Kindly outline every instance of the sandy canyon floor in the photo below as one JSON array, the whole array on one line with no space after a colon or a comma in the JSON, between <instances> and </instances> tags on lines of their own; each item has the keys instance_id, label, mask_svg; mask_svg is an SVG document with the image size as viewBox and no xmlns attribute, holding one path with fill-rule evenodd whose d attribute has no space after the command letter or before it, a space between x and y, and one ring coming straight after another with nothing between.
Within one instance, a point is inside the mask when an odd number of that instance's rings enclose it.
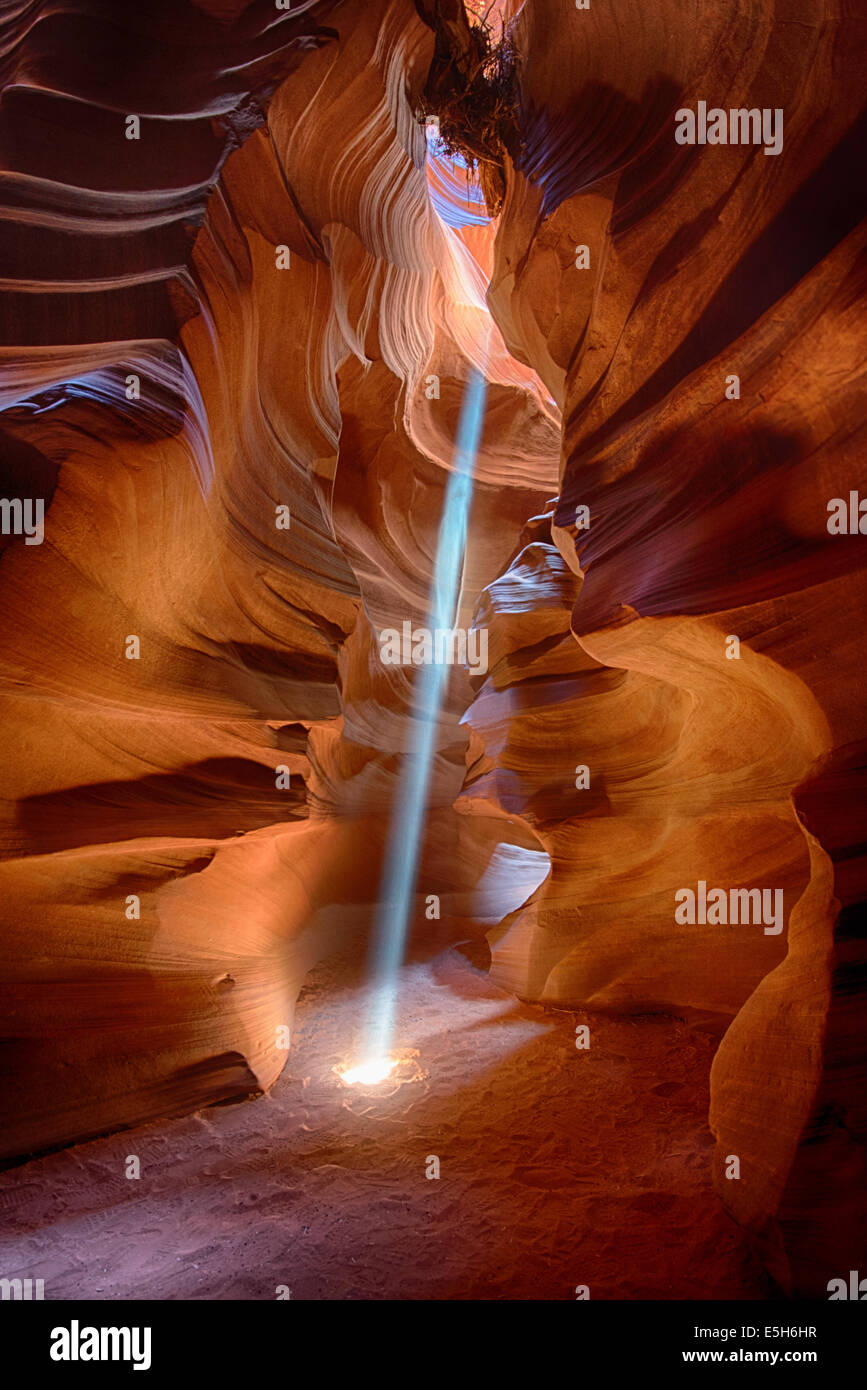
<instances>
[{"instance_id":1,"label":"sandy canyon floor","mask_svg":"<svg viewBox=\"0 0 867 1390\"><path fill-rule=\"evenodd\" d=\"M708 1072L716 1042L670 1018L611 1019L523 1005L496 987L479 966L479 947L467 945L403 967L397 1045L418 1049L418 1080L365 1093L344 1086L331 1069L351 1057L364 1013L364 961L344 954L312 971L301 995L288 1067L268 1096L142 1127L50 1154L0 1174L0 1262L3 1275L44 1279L46 1299L275 1299L282 1285L297 1299L574 1299L576 1286L588 1285L591 1299L774 1298L775 1290L712 1192L707 1106ZM576 1050L575 1027L590 1024L591 1048ZM141 1158L141 1178L125 1178L127 1155ZM440 1158L440 1179L425 1177L430 1155Z\"/></svg>"}]
</instances>

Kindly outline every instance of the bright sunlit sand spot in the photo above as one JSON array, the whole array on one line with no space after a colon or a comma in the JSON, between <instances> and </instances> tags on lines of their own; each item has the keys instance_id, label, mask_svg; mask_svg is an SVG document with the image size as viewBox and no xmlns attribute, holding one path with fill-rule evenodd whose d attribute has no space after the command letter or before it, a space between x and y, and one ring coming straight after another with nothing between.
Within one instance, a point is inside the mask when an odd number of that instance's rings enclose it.
<instances>
[{"instance_id":1,"label":"bright sunlit sand spot","mask_svg":"<svg viewBox=\"0 0 867 1390\"><path fill-rule=\"evenodd\" d=\"M387 1079L394 1072L399 1059L384 1057L371 1060L355 1065L336 1066L334 1070L344 1083L348 1085L360 1084L367 1085L376 1085Z\"/></svg>"}]
</instances>

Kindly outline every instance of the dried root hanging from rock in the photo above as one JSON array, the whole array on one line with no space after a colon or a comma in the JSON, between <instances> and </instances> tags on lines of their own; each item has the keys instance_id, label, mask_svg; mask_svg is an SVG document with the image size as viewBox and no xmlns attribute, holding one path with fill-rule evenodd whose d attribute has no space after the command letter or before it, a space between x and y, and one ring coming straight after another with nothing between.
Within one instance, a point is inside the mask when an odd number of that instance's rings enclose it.
<instances>
[{"instance_id":1,"label":"dried root hanging from rock","mask_svg":"<svg viewBox=\"0 0 867 1390\"><path fill-rule=\"evenodd\" d=\"M517 59L511 26L495 27L484 13L471 24L461 0L416 0L419 13L437 35L434 56L418 112L420 122L437 116L440 145L448 155L463 159L469 175L478 179L490 217L499 215L505 195L505 153L513 153L517 138Z\"/></svg>"}]
</instances>

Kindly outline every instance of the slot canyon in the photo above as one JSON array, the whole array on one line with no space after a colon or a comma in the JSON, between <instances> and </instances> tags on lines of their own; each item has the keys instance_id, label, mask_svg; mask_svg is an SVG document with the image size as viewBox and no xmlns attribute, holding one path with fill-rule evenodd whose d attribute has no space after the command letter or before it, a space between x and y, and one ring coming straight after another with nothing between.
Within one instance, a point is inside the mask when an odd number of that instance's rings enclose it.
<instances>
[{"instance_id":1,"label":"slot canyon","mask_svg":"<svg viewBox=\"0 0 867 1390\"><path fill-rule=\"evenodd\" d=\"M754 0L298 0L6 0L0 7L0 700L2 704L0 1083L0 1277L43 1280L46 1300L827 1300L831 1281L867 1274L865 837L867 525L863 338L865 22L847 2Z\"/></svg>"}]
</instances>

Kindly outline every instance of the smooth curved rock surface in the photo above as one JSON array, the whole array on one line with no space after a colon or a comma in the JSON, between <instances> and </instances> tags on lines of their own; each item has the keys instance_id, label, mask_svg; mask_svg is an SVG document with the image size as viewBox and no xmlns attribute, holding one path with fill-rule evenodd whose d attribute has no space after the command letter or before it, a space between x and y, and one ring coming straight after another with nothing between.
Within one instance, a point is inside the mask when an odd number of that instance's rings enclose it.
<instances>
[{"instance_id":1,"label":"smooth curved rock surface","mask_svg":"<svg viewBox=\"0 0 867 1390\"><path fill-rule=\"evenodd\" d=\"M492 229L472 243L435 213L428 190L424 137L403 89L425 76L432 38L408 2L375 7L308 5L284 22L260 4L219 13L162 8L139 82L98 94L103 132L64 182L8 140L6 186L21 195L3 223L16 248L17 282L5 287L12 342L3 361L4 436L19 476L43 475L53 488L43 548L13 544L4 559L3 701L9 740L19 755L7 763L3 839L8 917L6 1059L15 1118L4 1129L4 1154L17 1155L270 1085L287 1059L278 1041L311 961L369 925L394 784L410 721L407 672L379 663L375 631L425 614L441 500L469 365L485 361L490 396L489 423L477 473L465 584L472 595L506 563L523 520L551 491L557 475L558 415L533 373L508 356L483 300ZM503 846L484 818L467 830L451 808L464 777L467 734L456 722L472 692L457 672L437 757L419 893L440 892L451 933L481 932L521 905L543 875L531 835ZM67 72L51 44L55 21L48 5L10 47L8 80L56 123L55 104L27 87L30 73L79 102L87 73ZM161 51L180 54L192 73L182 96L143 106ZM94 24L105 34L105 12L83 6L64 19L85 49ZM142 140L126 143L118 110L141 109ZM222 65L228 44L256 89L243 91ZM43 259L61 263L70 292L45 283ZM194 133L227 129L196 164ZM140 376L141 400L126 400L129 373ZM128 635L140 638L140 660L124 659ZM36 317L17 314L23 295L40 306ZM424 392L431 371L441 379L439 400ZM290 507L289 530L274 525L279 506ZM278 247L289 248L289 269L277 269ZM166 246L186 227L172 264ZM133 17L117 42L140 35ZM459 827L466 859L454 861ZM88 315L67 313L67 295Z\"/></svg>"},{"instance_id":2,"label":"smooth curved rock surface","mask_svg":"<svg viewBox=\"0 0 867 1390\"><path fill-rule=\"evenodd\" d=\"M694 6L690 15L625 3L571 15L546 0L523 7L516 31L520 56L521 148L506 164L506 199L499 225L489 302L514 354L535 367L564 412L563 464L550 535L577 580L574 600L563 595L563 615L593 671L569 680L526 640L497 668L467 714L493 764L477 787L533 824L553 859L550 877L494 944L494 973L530 998L735 1017L713 1065L711 1107L718 1191L731 1213L752 1233L782 1287L815 1295L864 1253L863 1051L852 1020L863 983L863 884L838 879L862 838L847 812L832 814L825 787L843 787L851 805L866 714L859 677L865 561L860 537L828 535L828 499L863 490L863 200L850 175L863 121L854 54L864 52L858 22L810 2L778 19L762 5ZM781 887L790 927L778 938L749 927L674 926L674 891L700 879L727 887ZM753 147L679 147L672 137L675 110L697 104L785 109L785 154L768 158ZM591 791L576 792L568 811L545 791L549 766L533 747L541 738L594 770ZM496 584L483 605L504 634L518 630ZM589 246L591 270L576 269L577 245ZM728 636L740 637L740 660L725 659ZM740 399L725 398L729 374L740 376ZM729 1155L740 1158L740 1181L725 1176ZM823 815L835 844L823 844Z\"/></svg>"}]
</instances>

